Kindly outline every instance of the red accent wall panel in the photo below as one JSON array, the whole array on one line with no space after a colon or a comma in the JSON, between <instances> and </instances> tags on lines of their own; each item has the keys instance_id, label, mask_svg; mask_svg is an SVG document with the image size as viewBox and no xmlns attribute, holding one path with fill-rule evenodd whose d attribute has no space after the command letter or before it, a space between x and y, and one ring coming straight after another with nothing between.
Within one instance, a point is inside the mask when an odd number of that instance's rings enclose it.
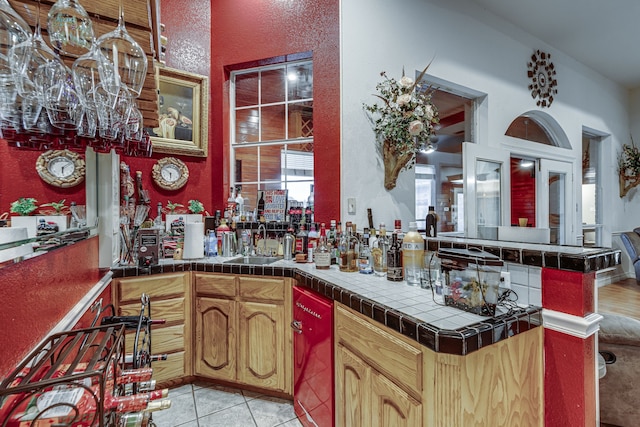
<instances>
[{"instance_id":1,"label":"red accent wall panel","mask_svg":"<svg viewBox=\"0 0 640 427\"><path fill-rule=\"evenodd\" d=\"M0 269L0 299L2 306L0 313L0 378L4 378L49 332L100 279L100 273L98 269L98 238L94 237L28 260Z\"/></svg>"},{"instance_id":2,"label":"red accent wall panel","mask_svg":"<svg viewBox=\"0 0 640 427\"><path fill-rule=\"evenodd\" d=\"M584 274L577 272L543 268L542 271L542 300L544 308L582 317L590 313L595 312L595 297L594 293L595 279L595 273L588 273Z\"/></svg>"},{"instance_id":3,"label":"red accent wall panel","mask_svg":"<svg viewBox=\"0 0 640 427\"><path fill-rule=\"evenodd\" d=\"M550 427L583 426L596 426L595 391L595 336L583 339L545 328L544 346L545 350L544 392L545 404L545 426Z\"/></svg>"},{"instance_id":4,"label":"red accent wall panel","mask_svg":"<svg viewBox=\"0 0 640 427\"><path fill-rule=\"evenodd\" d=\"M229 124L228 98L229 94L229 82L225 67L290 54L312 51L314 64L314 88L315 192L316 220L327 222L332 218L340 218L340 103L339 91L340 83L339 54L339 0L299 0L295 2L244 0L213 0L212 4L211 25L211 95L214 102L211 112L212 140L209 156L213 158L212 171L214 204L220 204L225 200L229 183L229 171L224 159L228 158Z\"/></svg>"}]
</instances>

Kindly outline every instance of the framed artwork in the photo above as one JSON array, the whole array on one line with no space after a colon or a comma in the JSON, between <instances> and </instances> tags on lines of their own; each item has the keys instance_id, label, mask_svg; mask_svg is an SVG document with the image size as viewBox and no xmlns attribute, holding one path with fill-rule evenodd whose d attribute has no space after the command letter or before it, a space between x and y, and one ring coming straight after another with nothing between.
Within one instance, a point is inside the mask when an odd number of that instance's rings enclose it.
<instances>
[{"instance_id":1,"label":"framed artwork","mask_svg":"<svg viewBox=\"0 0 640 427\"><path fill-rule=\"evenodd\" d=\"M151 137L154 152L205 157L207 156L208 146L208 77L166 67L158 67L159 107L159 123L158 127L146 129Z\"/></svg>"}]
</instances>

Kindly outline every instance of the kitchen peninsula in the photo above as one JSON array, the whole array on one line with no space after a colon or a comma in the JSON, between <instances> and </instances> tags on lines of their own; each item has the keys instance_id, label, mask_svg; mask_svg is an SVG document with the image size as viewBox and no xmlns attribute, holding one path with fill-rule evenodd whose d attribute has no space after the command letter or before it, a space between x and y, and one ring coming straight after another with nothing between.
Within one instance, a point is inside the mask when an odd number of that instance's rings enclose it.
<instances>
[{"instance_id":1,"label":"kitchen peninsula","mask_svg":"<svg viewBox=\"0 0 640 427\"><path fill-rule=\"evenodd\" d=\"M84 284L78 295L99 295L118 304L118 285L129 282L150 290L156 315L167 318L166 338L153 341L173 357L154 366L160 381L187 380L196 376L212 378L205 370L198 370L197 330L197 295L217 298L237 286L244 289L244 297L238 294L237 304L264 300L279 317L278 327L285 356L280 362L276 381L254 387L286 395L291 393L291 370L290 287L294 284L309 288L335 301L335 336L338 386L349 384L347 404L360 395L360 390L395 391L413 406L394 406L394 411L407 411L423 420L423 425L467 425L472 421L492 419L494 425L514 425L523 414L536 425L547 425L559 405L578 405L584 419L595 418L595 391L590 392L589 383L595 387L594 365L589 358L595 330L588 323L593 318L594 278L596 272L620 263L620 252L616 250L526 245L465 239L438 238L428 240L428 248L481 246L486 251L499 251L509 266L517 264L542 269L543 308L535 305L525 307L513 313L484 318L448 307L434 307L431 291L366 275L342 273L333 268L324 272L316 270L312 264L299 264L282 260L266 265L233 264L221 257L189 261L166 260L149 268L116 267L107 274L115 276L111 286L95 274L84 274L76 280L83 283L97 283L98 291ZM97 240L93 238L4 269L0 273L13 283L14 267L32 267L37 263L59 275L56 265L65 266L61 259L75 260L77 251L95 253ZM583 337L571 330L558 331L554 322L564 310L568 318L585 328ZM40 321L44 319L49 300L30 305L29 312L41 312ZM361 384L353 383L357 371L376 383ZM582 389L567 383L567 375L584 384L584 394L575 392ZM25 337L6 335L2 342L26 342ZM94 299L88 300L77 316L85 312L90 319L94 315L88 311ZM354 413L351 407L337 408L338 416ZM226 379L221 381L247 385L250 380ZM35 276L29 286L48 286ZM133 291L122 300L131 302L140 293ZM46 331L30 338L33 345L43 338ZM6 286L3 290L3 301L13 300ZM549 398L565 391L572 388L554 403ZM424 311L411 311L416 305L425 307ZM24 329L14 329L14 334L24 335ZM549 312L552 318L549 325L545 317ZM571 366L560 365L565 358ZM427 317L430 311L439 317ZM59 320L65 314L53 314ZM20 355L7 358L19 360Z\"/></svg>"},{"instance_id":2,"label":"kitchen peninsula","mask_svg":"<svg viewBox=\"0 0 640 427\"><path fill-rule=\"evenodd\" d=\"M542 425L553 415L558 404L577 404L584 419L595 419L595 394L589 390L589 382L595 387L594 365L582 351L592 345L598 319L593 310L593 278L595 272L620 263L620 252L615 250L572 248L537 245L521 245L504 242L441 238L428 240L429 249L440 247L481 247L488 251L497 251L512 264L541 268L544 307L528 306L511 313L485 318L451 308L434 306L432 292L370 276L342 273L333 268L325 272L316 270L313 265L281 261L266 265L229 264L224 257L191 261L167 261L147 269L132 267L114 269L117 284L129 281L155 282L162 277L193 275L197 287L186 287L186 298L198 299L193 293L199 293L197 281L209 277L212 284L226 277L271 279L277 278L294 279L296 285L310 288L335 302L335 320L336 390L345 407L336 407L339 424L345 422L341 417L359 414L365 418L374 410L382 417L393 414L409 420L422 420L423 425L461 425L490 420L497 425L518 425L521 417L534 425ZM383 411L381 406L359 410L366 403L354 400L371 388L387 396L393 389L404 405L392 405L392 411ZM567 292L576 293L562 303L571 307L566 314L571 321L583 317L584 337L571 330L558 331L557 299L567 297ZM565 390L566 370L586 384L584 395L576 392L555 402L548 400ZM556 339L561 340L569 353L572 345L580 348L582 361L565 367L557 354ZM280 331L285 330L284 352L290 355L289 304L285 290ZM198 356L182 358L183 368L166 370L171 373L166 379L188 377L190 359L199 364ZM274 361L274 366L284 367L285 382L270 389L290 394L286 378L292 360ZM185 334L183 347L177 347L177 352L189 351L191 344ZM198 352L197 333L191 351ZM209 291L209 295L219 295L227 291ZM424 311L415 311L416 305L425 307ZM577 299L584 307L574 307ZM548 326L545 314L551 315ZM583 309L585 315L574 314ZM186 311L186 320L193 315ZM236 384L250 383L232 380Z\"/></svg>"}]
</instances>

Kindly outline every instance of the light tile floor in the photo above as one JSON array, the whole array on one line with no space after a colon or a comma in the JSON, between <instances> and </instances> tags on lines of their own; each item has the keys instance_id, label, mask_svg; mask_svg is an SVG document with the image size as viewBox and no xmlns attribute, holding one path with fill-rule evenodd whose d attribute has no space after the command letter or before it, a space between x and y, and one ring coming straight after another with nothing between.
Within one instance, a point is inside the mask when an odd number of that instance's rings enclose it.
<instances>
[{"instance_id":1,"label":"light tile floor","mask_svg":"<svg viewBox=\"0 0 640 427\"><path fill-rule=\"evenodd\" d=\"M237 389L207 384L190 384L169 390L169 397L173 405L169 409L153 413L153 420L157 427L254 427L302 427L294 412L292 401L277 398Z\"/></svg>"}]
</instances>

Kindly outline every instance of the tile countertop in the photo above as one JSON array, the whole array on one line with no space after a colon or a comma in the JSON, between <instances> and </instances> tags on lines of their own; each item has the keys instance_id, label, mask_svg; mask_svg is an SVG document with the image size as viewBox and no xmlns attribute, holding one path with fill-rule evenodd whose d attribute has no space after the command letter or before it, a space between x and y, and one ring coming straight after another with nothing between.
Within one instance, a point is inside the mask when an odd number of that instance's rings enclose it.
<instances>
[{"instance_id":1,"label":"tile countertop","mask_svg":"<svg viewBox=\"0 0 640 427\"><path fill-rule=\"evenodd\" d=\"M538 267L543 267L588 273L610 268L621 264L621 250L601 247L566 246L515 242L477 239L450 236L426 237L427 250L436 251L440 248L457 248L461 249L478 248L499 257L506 263L514 263Z\"/></svg>"},{"instance_id":2,"label":"tile countertop","mask_svg":"<svg viewBox=\"0 0 640 427\"><path fill-rule=\"evenodd\" d=\"M336 265L327 270L317 270L314 264L280 260L269 265L252 265L223 263L232 258L215 257L198 260L161 260L160 264L149 268L131 267L113 267L114 278L140 276L185 271L194 271L288 277L296 278L298 286L307 287L333 300L337 301L374 320L437 352L460 355L465 355L481 348L541 325L541 308L535 306L517 307L509 313L498 307L496 317L484 317L444 305L442 297L427 289L409 286L406 282L392 282L378 276L340 272Z\"/></svg>"}]
</instances>

